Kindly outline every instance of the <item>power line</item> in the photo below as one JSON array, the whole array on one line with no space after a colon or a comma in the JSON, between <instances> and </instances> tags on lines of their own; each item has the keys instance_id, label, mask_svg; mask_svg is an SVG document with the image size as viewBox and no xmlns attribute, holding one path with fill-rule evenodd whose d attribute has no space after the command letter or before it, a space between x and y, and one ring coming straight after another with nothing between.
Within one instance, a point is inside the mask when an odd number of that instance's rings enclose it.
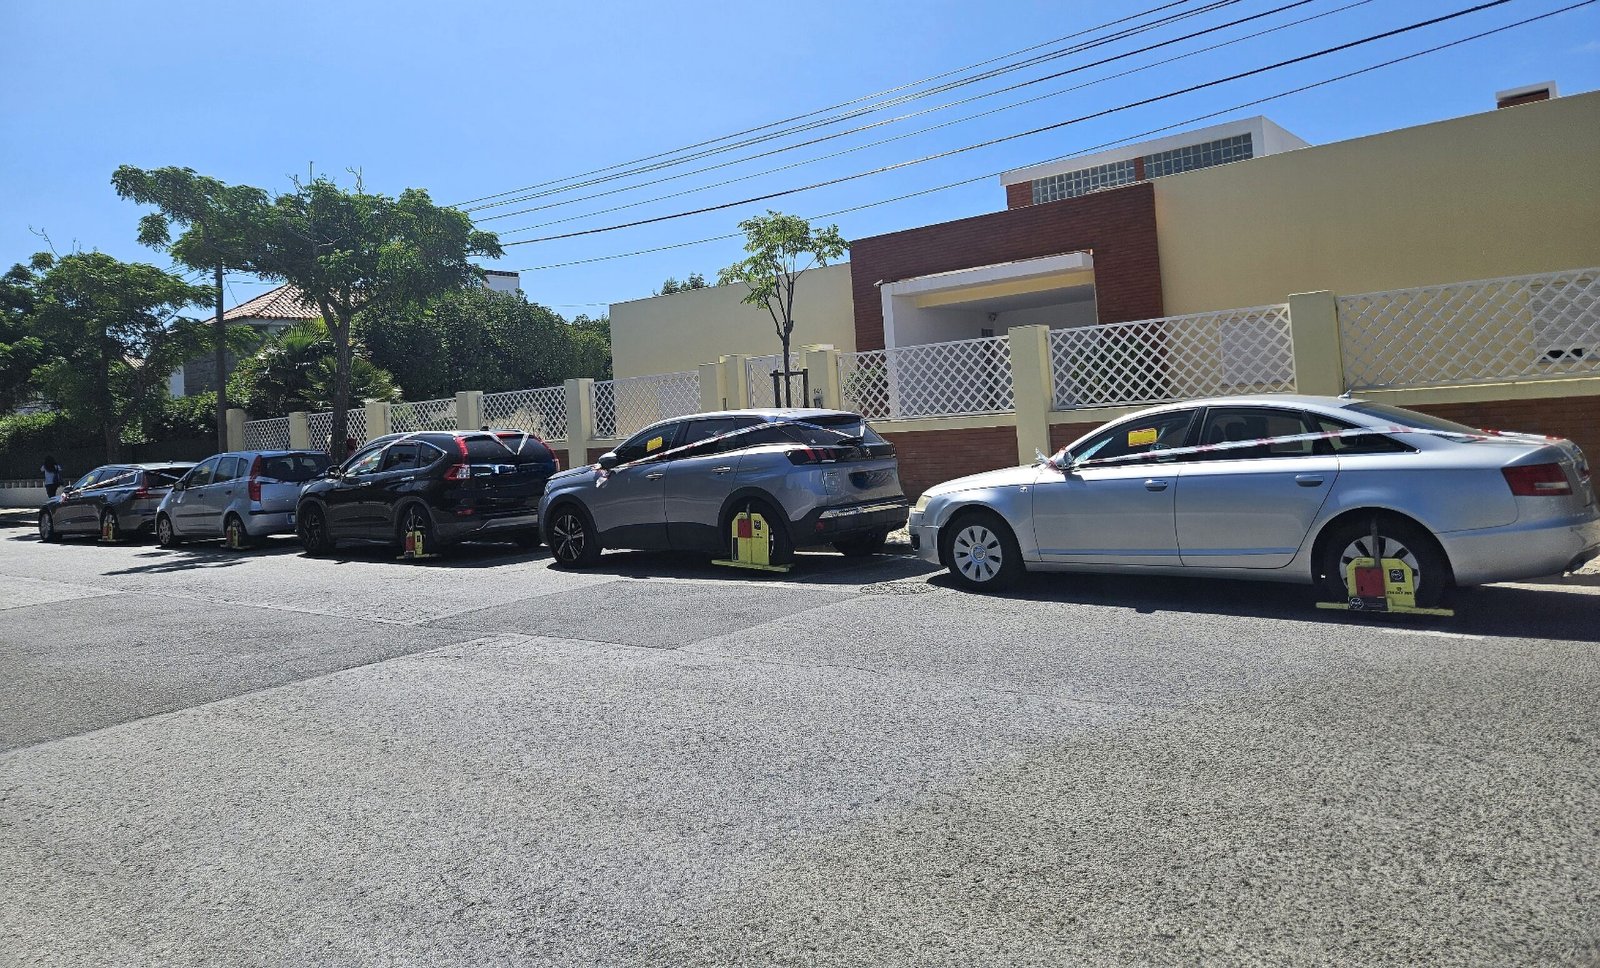
<instances>
[{"instance_id":1,"label":"power line","mask_svg":"<svg viewBox=\"0 0 1600 968\"><path fill-rule=\"evenodd\" d=\"M824 219L906 200L984 181L1014 170L1071 159L1119 145L1137 141L1168 131L1326 86L1498 34L1596 3L1600 0L1581 0L1567 6L1321 80L1197 116L1067 154L1021 166L1016 166L905 194L813 216L811 220ZM628 252L519 269L518 272L534 272L634 257L640 255L740 238L742 232L723 235Z\"/></svg>"},{"instance_id":2,"label":"power line","mask_svg":"<svg viewBox=\"0 0 1600 968\"><path fill-rule=\"evenodd\" d=\"M513 234L618 211L725 186L847 155L996 114L1126 77L1277 32L1373 2L1369 0L1355 0L1342 6L1272 27L1047 93L846 149L700 186L577 215L501 231L501 235ZM925 109L906 115L736 160L588 196L564 200L489 218L539 211L631 190L725 167L887 124L1006 92L1178 42L1303 5L1313 0L1298 0L1293 3L1183 37L1000 90Z\"/></svg>"},{"instance_id":3,"label":"power line","mask_svg":"<svg viewBox=\"0 0 1600 968\"><path fill-rule=\"evenodd\" d=\"M830 117L810 121L714 148L705 147L854 104L882 96L873 95L814 112L633 161L561 178L473 200L488 203L465 209L476 211L588 187L606 182L675 166L726 152L845 121L907 103L1110 43L1235 4L1241 0L1211 0L1200 8L1171 15L1147 24L1126 28L1109 36L1030 58L1024 61L937 86L928 90L896 97ZM1077 32L1044 44L1026 48L1023 52L1085 35L1176 6L1181 3L1169 4ZM1013 55L996 58L894 89L889 93L976 68ZM669 157L697 149L705 149L677 157ZM504 197L530 191L515 198ZM472 205L469 201L457 207Z\"/></svg>"},{"instance_id":4,"label":"power line","mask_svg":"<svg viewBox=\"0 0 1600 968\"><path fill-rule=\"evenodd\" d=\"M906 161L819 182L692 210L612 225L506 243L506 247L603 233L676 219L774 199L892 171L1024 138L1228 83L1319 58L1506 4L1512 0L1489 0L1483 3L1447 14L1250 70L1215 79L1063 121Z\"/></svg>"}]
</instances>

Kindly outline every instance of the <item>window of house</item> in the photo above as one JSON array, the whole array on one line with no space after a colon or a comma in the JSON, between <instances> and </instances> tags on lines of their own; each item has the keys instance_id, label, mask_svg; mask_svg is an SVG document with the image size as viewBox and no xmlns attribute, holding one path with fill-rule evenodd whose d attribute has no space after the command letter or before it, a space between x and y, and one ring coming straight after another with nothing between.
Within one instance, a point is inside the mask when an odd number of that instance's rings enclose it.
<instances>
[{"instance_id":1,"label":"window of house","mask_svg":"<svg viewBox=\"0 0 1600 968\"><path fill-rule=\"evenodd\" d=\"M1135 169L1132 160L1115 162L1033 180L1032 185L1033 204L1080 196L1094 191L1117 187L1135 181Z\"/></svg>"},{"instance_id":2,"label":"window of house","mask_svg":"<svg viewBox=\"0 0 1600 968\"><path fill-rule=\"evenodd\" d=\"M1145 178L1153 178L1253 158L1252 135L1246 134L1173 149L1148 155L1144 159Z\"/></svg>"}]
</instances>

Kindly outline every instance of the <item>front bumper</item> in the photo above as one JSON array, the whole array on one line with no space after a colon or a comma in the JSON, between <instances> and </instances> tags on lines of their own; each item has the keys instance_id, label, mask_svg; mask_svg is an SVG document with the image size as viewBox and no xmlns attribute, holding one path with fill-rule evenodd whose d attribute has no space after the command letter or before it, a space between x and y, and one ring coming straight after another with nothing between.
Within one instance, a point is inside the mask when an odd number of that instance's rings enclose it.
<instances>
[{"instance_id":1,"label":"front bumper","mask_svg":"<svg viewBox=\"0 0 1600 968\"><path fill-rule=\"evenodd\" d=\"M942 565L939 555L939 529L935 526L925 524L926 517L922 511L912 511L909 518L908 527L911 547L918 557L934 565Z\"/></svg>"},{"instance_id":2,"label":"front bumper","mask_svg":"<svg viewBox=\"0 0 1600 968\"><path fill-rule=\"evenodd\" d=\"M1590 514L1579 517L1510 525L1505 527L1441 533L1437 536L1447 555L1458 584L1471 585L1524 579L1556 574L1580 565L1600 552L1600 517Z\"/></svg>"},{"instance_id":3,"label":"front bumper","mask_svg":"<svg viewBox=\"0 0 1600 968\"><path fill-rule=\"evenodd\" d=\"M791 524L791 539L796 547L822 545L849 536L878 530L893 531L905 525L909 511L909 503L903 498L849 505L819 508Z\"/></svg>"}]
</instances>

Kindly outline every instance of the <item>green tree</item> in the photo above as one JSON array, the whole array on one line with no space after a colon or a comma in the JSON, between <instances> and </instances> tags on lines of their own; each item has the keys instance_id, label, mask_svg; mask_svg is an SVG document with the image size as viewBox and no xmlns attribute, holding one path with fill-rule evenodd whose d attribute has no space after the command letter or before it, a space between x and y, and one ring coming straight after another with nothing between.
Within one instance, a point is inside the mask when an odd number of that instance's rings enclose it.
<instances>
[{"instance_id":1,"label":"green tree","mask_svg":"<svg viewBox=\"0 0 1600 968\"><path fill-rule=\"evenodd\" d=\"M211 339L218 382L215 406L215 425L219 449L226 449L227 373L226 353L229 342L224 315L224 271L245 268L269 202L264 191L247 186L231 186L187 168L169 167L147 170L125 165L118 167L110 180L120 197L159 209L141 218L138 237L141 244L167 250L181 266L212 272L214 314ZM184 232L174 241L171 236L172 225L183 226Z\"/></svg>"},{"instance_id":2,"label":"green tree","mask_svg":"<svg viewBox=\"0 0 1600 968\"><path fill-rule=\"evenodd\" d=\"M0 277L0 412L8 413L29 400L34 395L33 372L46 358L46 342L37 334L34 318L38 277L30 266L19 264Z\"/></svg>"},{"instance_id":3,"label":"green tree","mask_svg":"<svg viewBox=\"0 0 1600 968\"><path fill-rule=\"evenodd\" d=\"M692 272L688 277L687 281L681 282L674 277L667 278L655 295L664 295L697 289L706 288L707 284L703 275L697 272Z\"/></svg>"},{"instance_id":4,"label":"green tree","mask_svg":"<svg viewBox=\"0 0 1600 968\"><path fill-rule=\"evenodd\" d=\"M345 422L353 385L353 324L358 311L397 311L421 304L435 296L482 280L482 271L468 259L473 256L498 257L503 253L495 234L474 229L467 214L435 205L425 190L407 189L396 198L366 192L358 180L354 191L345 191L326 178L319 177L274 200L247 268L262 276L291 283L320 308L334 347L334 368L332 441L346 439Z\"/></svg>"},{"instance_id":5,"label":"green tree","mask_svg":"<svg viewBox=\"0 0 1600 968\"><path fill-rule=\"evenodd\" d=\"M279 415L302 410L319 411L333 407L336 370L334 346L325 323L318 319L304 321L271 338L253 354L241 360L230 381L230 394L246 409L259 414ZM351 367L351 393L357 399L396 400L399 396L392 376L367 358L364 348L358 343L352 346Z\"/></svg>"},{"instance_id":6,"label":"green tree","mask_svg":"<svg viewBox=\"0 0 1600 968\"><path fill-rule=\"evenodd\" d=\"M848 243L840 236L836 224L817 230L805 219L769 210L767 214L742 221L738 226L746 235L746 258L720 271L718 284L743 283L751 289L742 302L767 308L781 345L782 357L786 362L790 357L791 336L795 327L794 308L797 283L808 269L826 265L842 256L848 250ZM784 406L792 406L789 380L783 380Z\"/></svg>"},{"instance_id":7,"label":"green tree","mask_svg":"<svg viewBox=\"0 0 1600 968\"><path fill-rule=\"evenodd\" d=\"M363 312L358 318L357 331L371 351L373 361L394 375L408 400L444 397L458 390L472 388L489 392L552 385L572 377L605 375L610 365L609 327L602 331L584 316L575 324L518 293L500 293L474 286L441 294L425 305Z\"/></svg>"},{"instance_id":8,"label":"green tree","mask_svg":"<svg viewBox=\"0 0 1600 968\"><path fill-rule=\"evenodd\" d=\"M44 270L35 283L33 315L37 329L52 351L52 358L35 372L43 393L85 423L98 427L106 446L106 460L116 461L123 427L159 407L166 396L165 382L170 372L206 344L202 326L194 320L179 317L180 310L207 300L210 292L150 265L122 262L102 253L76 253L57 259L47 255L35 256L35 263Z\"/></svg>"}]
</instances>

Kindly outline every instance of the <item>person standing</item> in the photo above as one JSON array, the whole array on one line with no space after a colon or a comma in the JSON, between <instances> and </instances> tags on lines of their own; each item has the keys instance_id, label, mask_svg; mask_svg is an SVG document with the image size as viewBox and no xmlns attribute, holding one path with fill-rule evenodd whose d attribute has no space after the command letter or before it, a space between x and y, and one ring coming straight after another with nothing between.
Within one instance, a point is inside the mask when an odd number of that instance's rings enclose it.
<instances>
[{"instance_id":1,"label":"person standing","mask_svg":"<svg viewBox=\"0 0 1600 968\"><path fill-rule=\"evenodd\" d=\"M52 455L47 455L41 468L45 488L49 498L53 498L60 486L63 470Z\"/></svg>"}]
</instances>

